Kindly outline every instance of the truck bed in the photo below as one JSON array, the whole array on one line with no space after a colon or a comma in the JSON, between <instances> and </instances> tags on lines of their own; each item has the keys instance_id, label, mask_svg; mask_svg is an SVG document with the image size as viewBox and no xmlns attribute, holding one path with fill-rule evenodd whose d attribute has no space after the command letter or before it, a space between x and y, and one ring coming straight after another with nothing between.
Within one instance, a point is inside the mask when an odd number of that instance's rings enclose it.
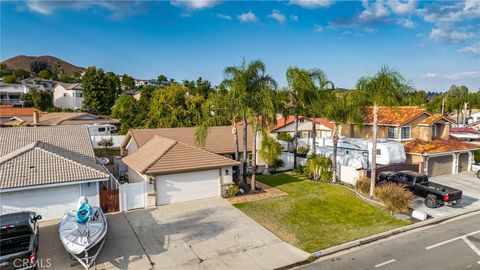
<instances>
[{"instance_id":1,"label":"truck bed","mask_svg":"<svg viewBox=\"0 0 480 270\"><path fill-rule=\"evenodd\" d=\"M0 243L0 256L6 256L8 255L22 252L27 251L30 249L31 235L27 235L25 236L21 236L13 238L2 240Z\"/></svg>"}]
</instances>

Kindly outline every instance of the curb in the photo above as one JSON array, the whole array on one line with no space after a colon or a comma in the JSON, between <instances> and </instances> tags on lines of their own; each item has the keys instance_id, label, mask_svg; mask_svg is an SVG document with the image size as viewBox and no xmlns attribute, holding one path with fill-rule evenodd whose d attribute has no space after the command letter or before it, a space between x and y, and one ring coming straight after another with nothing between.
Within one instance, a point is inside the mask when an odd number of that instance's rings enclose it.
<instances>
[{"instance_id":1,"label":"curb","mask_svg":"<svg viewBox=\"0 0 480 270\"><path fill-rule=\"evenodd\" d=\"M324 256L330 255L356 247L357 247L377 241L383 239L399 234L420 228L439 224L451 219L476 212L480 212L480 208L476 208L459 213L439 218L435 218L398 228L371 236L370 236L356 240L325 249L314 252L312 254L308 259L292 264L275 269L282 270L300 266L311 263Z\"/></svg>"}]
</instances>

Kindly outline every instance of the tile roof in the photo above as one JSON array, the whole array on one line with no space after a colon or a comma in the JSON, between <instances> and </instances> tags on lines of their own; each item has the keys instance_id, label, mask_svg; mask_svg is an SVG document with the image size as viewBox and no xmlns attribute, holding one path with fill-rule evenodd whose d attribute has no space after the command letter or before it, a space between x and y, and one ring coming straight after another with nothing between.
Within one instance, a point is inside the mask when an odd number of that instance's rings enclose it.
<instances>
[{"instance_id":1,"label":"tile roof","mask_svg":"<svg viewBox=\"0 0 480 270\"><path fill-rule=\"evenodd\" d=\"M131 129L127 134L123 143L123 147L125 147L131 137L139 149L140 148L155 136L158 135L158 136L179 141L195 147L196 145L194 138L196 127L182 127L180 128L169 128L147 129ZM235 153L235 146L232 133L232 126L216 126L210 128L208 132L204 149L217 154L230 153ZM243 142L242 137L243 131L243 127L237 127L237 135L238 133L240 152L243 148ZM248 146L247 144L248 151L251 151L251 144L253 137L253 132L249 126L248 133Z\"/></svg>"},{"instance_id":2,"label":"tile roof","mask_svg":"<svg viewBox=\"0 0 480 270\"><path fill-rule=\"evenodd\" d=\"M143 174L153 174L155 175L207 169L217 168L225 166L235 166L241 164L238 162L220 155L209 152L178 141L157 136L155 136L132 154L125 156L122 160L126 165Z\"/></svg>"},{"instance_id":3,"label":"tile roof","mask_svg":"<svg viewBox=\"0 0 480 270\"><path fill-rule=\"evenodd\" d=\"M453 120L441 114L433 114L421 121L419 124L430 125L431 125L439 121L439 120L443 120L447 122L454 123L455 123Z\"/></svg>"},{"instance_id":4,"label":"tile roof","mask_svg":"<svg viewBox=\"0 0 480 270\"><path fill-rule=\"evenodd\" d=\"M288 116L287 118L283 117L279 118L274 126L270 128L270 131L274 131L285 126L290 124L294 122L294 116ZM328 119L324 118L310 118L302 116L299 116L299 120L304 119L308 121L312 121L312 119L314 119L316 124L320 124L330 129L334 129L334 124L329 121Z\"/></svg>"},{"instance_id":5,"label":"tile roof","mask_svg":"<svg viewBox=\"0 0 480 270\"><path fill-rule=\"evenodd\" d=\"M115 119L111 119L96 115L84 112L51 112L49 113L43 113L39 114L39 121L38 126L45 126L68 125L76 125L99 124L115 124L120 122ZM8 126L17 126L21 125L24 126L33 125L33 112L31 115L22 117L19 119L13 119L9 121L5 121L1 123L1 125ZM16 118L20 118L17 115Z\"/></svg>"},{"instance_id":6,"label":"tile roof","mask_svg":"<svg viewBox=\"0 0 480 270\"><path fill-rule=\"evenodd\" d=\"M59 85L68 90L83 90L83 88L81 84L82 83L69 83L57 82L58 84Z\"/></svg>"},{"instance_id":7,"label":"tile roof","mask_svg":"<svg viewBox=\"0 0 480 270\"><path fill-rule=\"evenodd\" d=\"M56 126L54 127L28 127L6 128L0 129L0 174L0 188L2 189L18 187L93 179L108 178L109 176L103 167L97 164L87 127L81 126Z\"/></svg>"},{"instance_id":8,"label":"tile roof","mask_svg":"<svg viewBox=\"0 0 480 270\"><path fill-rule=\"evenodd\" d=\"M419 139L415 139L411 141L404 143L405 153L423 154L436 154L445 152L449 152L467 150L471 150L480 149L480 146L462 141L451 137L447 140L436 138L429 142Z\"/></svg>"},{"instance_id":9,"label":"tile roof","mask_svg":"<svg viewBox=\"0 0 480 270\"><path fill-rule=\"evenodd\" d=\"M0 106L0 117L4 117L23 116L33 116L34 111L39 113L39 115L43 114L44 113L40 110L36 108L32 107L26 107L22 108L18 107L6 107Z\"/></svg>"},{"instance_id":10,"label":"tile roof","mask_svg":"<svg viewBox=\"0 0 480 270\"><path fill-rule=\"evenodd\" d=\"M479 133L479 131L473 127L450 127L449 132L452 133L470 133L475 134Z\"/></svg>"},{"instance_id":11,"label":"tile roof","mask_svg":"<svg viewBox=\"0 0 480 270\"><path fill-rule=\"evenodd\" d=\"M379 107L378 116L378 125L403 125L411 121L424 114L430 114L427 110L417 106L402 106L398 107ZM365 110L364 122L369 124L373 123L373 114L372 107L370 107Z\"/></svg>"}]
</instances>

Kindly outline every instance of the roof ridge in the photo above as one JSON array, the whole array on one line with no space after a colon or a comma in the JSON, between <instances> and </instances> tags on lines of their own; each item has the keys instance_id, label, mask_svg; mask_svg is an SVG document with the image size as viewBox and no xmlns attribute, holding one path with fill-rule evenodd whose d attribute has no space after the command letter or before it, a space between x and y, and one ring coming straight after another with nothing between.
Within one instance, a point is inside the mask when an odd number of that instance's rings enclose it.
<instances>
[{"instance_id":1,"label":"roof ridge","mask_svg":"<svg viewBox=\"0 0 480 270\"><path fill-rule=\"evenodd\" d=\"M53 152L48 149L44 147L46 145L50 147L59 149L63 149L66 151L70 152L69 150L64 148L53 145L45 142L40 142L42 143L38 145L34 148L37 148L42 151L50 155L56 156L65 160L69 162L80 166L92 171L99 173L106 174L106 173L95 168L91 166L86 165L58 153ZM85 159L87 163L88 162L91 162L89 161ZM98 164L94 163L92 163L96 165Z\"/></svg>"},{"instance_id":2,"label":"roof ridge","mask_svg":"<svg viewBox=\"0 0 480 270\"><path fill-rule=\"evenodd\" d=\"M160 139L169 140L167 141L172 141L172 144L160 154L160 156L152 161L151 163L146 166L145 167L141 172L144 173L159 160L169 151L178 143L178 141L166 138L156 135L141 147L142 148L148 143L157 138Z\"/></svg>"},{"instance_id":3,"label":"roof ridge","mask_svg":"<svg viewBox=\"0 0 480 270\"><path fill-rule=\"evenodd\" d=\"M25 153L28 152L37 146L40 141L37 140L22 147L5 155L1 157L0 158L0 165L8 161Z\"/></svg>"}]
</instances>

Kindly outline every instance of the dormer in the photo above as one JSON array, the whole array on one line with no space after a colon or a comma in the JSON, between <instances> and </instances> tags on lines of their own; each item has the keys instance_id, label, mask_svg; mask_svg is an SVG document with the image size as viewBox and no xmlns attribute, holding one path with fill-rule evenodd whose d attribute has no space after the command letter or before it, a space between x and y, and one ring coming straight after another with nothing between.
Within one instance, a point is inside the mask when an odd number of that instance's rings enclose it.
<instances>
[{"instance_id":1,"label":"dormer","mask_svg":"<svg viewBox=\"0 0 480 270\"><path fill-rule=\"evenodd\" d=\"M431 139L439 138L447 140L449 137L449 131L450 125L455 122L449 118L444 116L441 114L434 114L419 123L420 131L419 138L428 142L433 140Z\"/></svg>"}]
</instances>

